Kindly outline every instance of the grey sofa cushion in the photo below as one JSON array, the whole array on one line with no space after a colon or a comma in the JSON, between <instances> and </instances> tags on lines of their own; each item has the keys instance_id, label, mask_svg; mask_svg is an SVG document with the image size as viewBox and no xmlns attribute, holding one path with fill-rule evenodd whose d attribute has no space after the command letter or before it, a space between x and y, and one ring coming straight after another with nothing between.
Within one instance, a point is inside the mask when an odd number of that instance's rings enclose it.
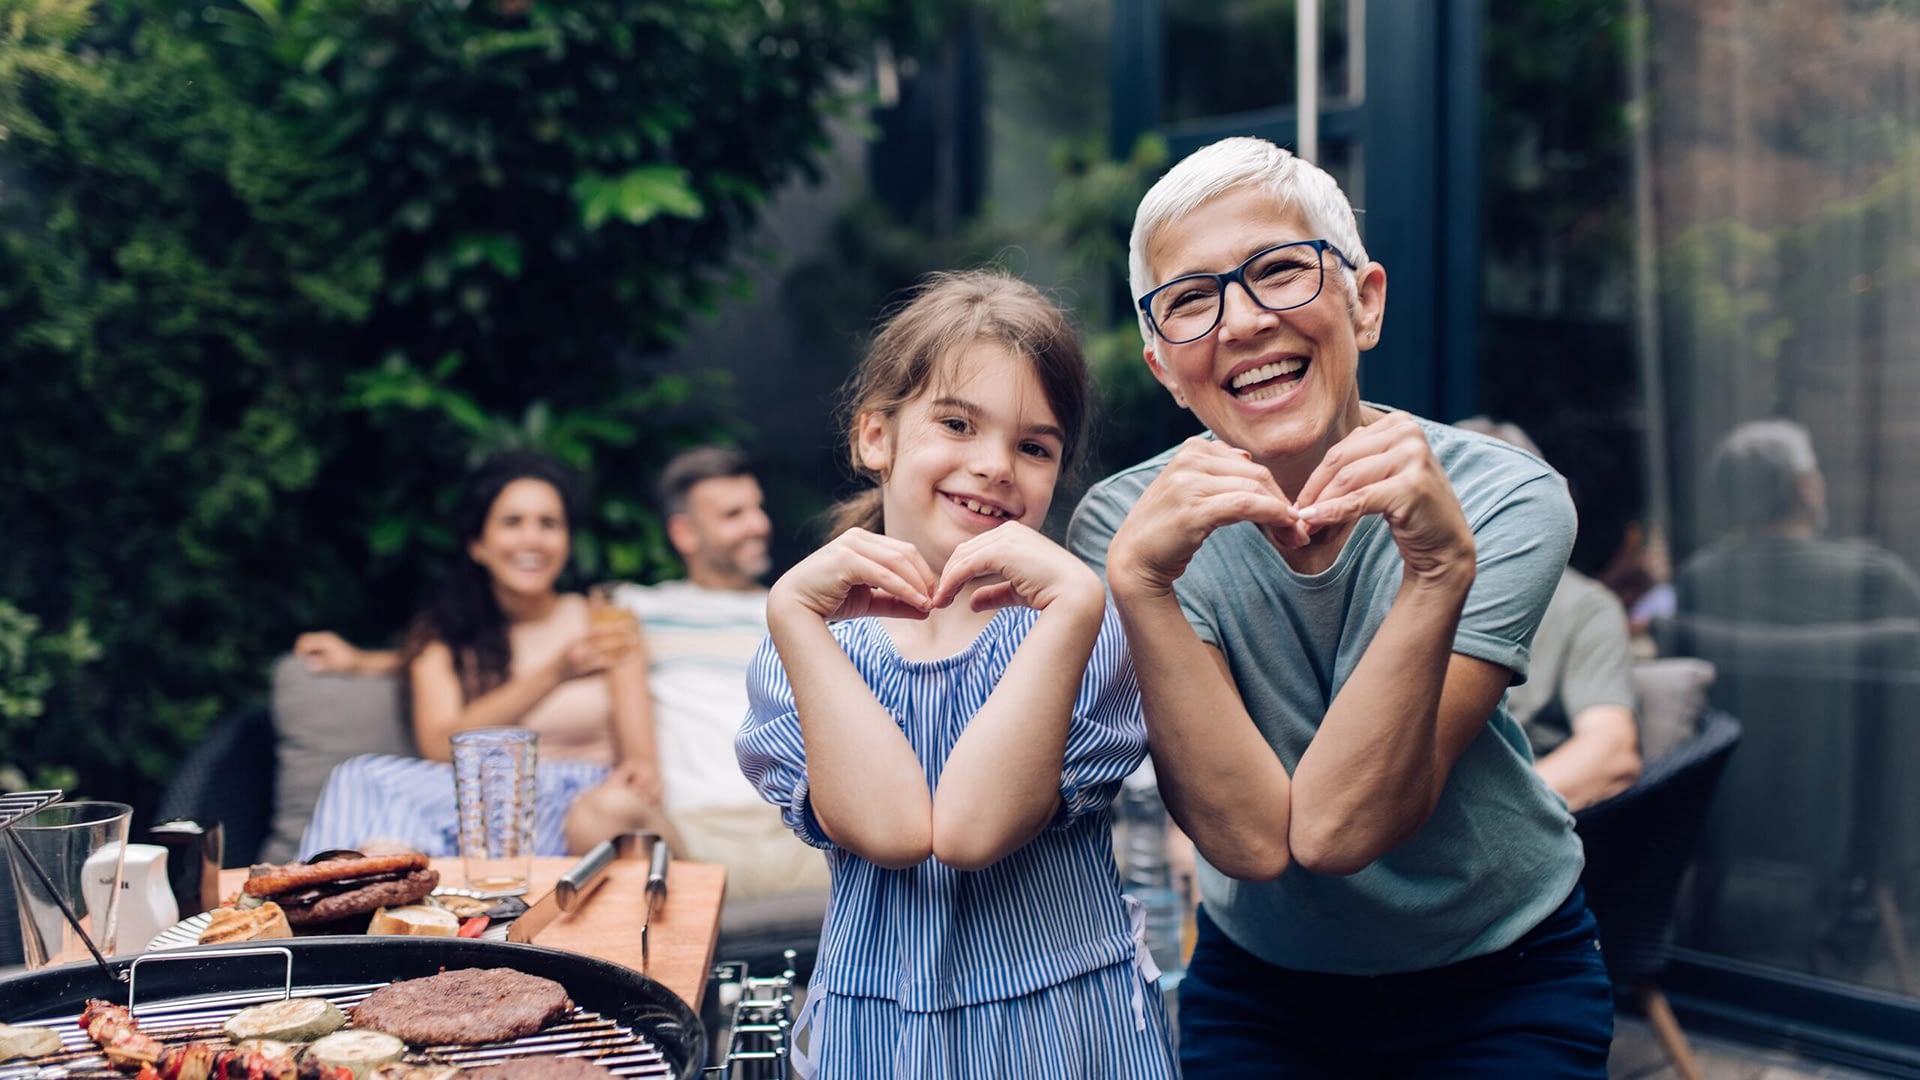
<instances>
[{"instance_id":1,"label":"grey sofa cushion","mask_svg":"<svg viewBox=\"0 0 1920 1080\"><path fill-rule=\"evenodd\" d=\"M313 673L297 657L282 656L274 668L272 716L276 739L277 774L272 828L262 858L271 862L294 859L316 801L334 765L359 754L413 755L415 751L408 725L403 674L371 676Z\"/></svg>"},{"instance_id":2,"label":"grey sofa cushion","mask_svg":"<svg viewBox=\"0 0 1920 1080\"><path fill-rule=\"evenodd\" d=\"M1632 672L1637 702L1640 748L1643 762L1651 762L1665 755L1697 732L1708 700L1708 690L1715 678L1715 667L1709 662L1691 656L1637 661Z\"/></svg>"}]
</instances>

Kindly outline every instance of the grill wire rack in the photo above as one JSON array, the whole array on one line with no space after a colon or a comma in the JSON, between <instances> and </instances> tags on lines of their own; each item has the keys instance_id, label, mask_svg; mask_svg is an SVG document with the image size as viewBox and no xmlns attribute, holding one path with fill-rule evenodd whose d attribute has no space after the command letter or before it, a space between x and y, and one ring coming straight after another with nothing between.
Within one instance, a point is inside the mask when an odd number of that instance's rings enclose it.
<instances>
[{"instance_id":1,"label":"grill wire rack","mask_svg":"<svg viewBox=\"0 0 1920 1080\"><path fill-rule=\"evenodd\" d=\"M713 1057L721 1063L705 1069L704 1080L790 1080L790 1058L796 982L796 951L784 950L784 969L778 976L752 977L747 964L739 961L722 962L713 968L710 980L716 992L719 1006L726 1017L724 1026L715 1025L716 1047L724 1048Z\"/></svg>"},{"instance_id":2,"label":"grill wire rack","mask_svg":"<svg viewBox=\"0 0 1920 1080\"><path fill-rule=\"evenodd\" d=\"M16 822L62 800L65 794L58 789L0 794L0 830L10 829Z\"/></svg>"}]
</instances>

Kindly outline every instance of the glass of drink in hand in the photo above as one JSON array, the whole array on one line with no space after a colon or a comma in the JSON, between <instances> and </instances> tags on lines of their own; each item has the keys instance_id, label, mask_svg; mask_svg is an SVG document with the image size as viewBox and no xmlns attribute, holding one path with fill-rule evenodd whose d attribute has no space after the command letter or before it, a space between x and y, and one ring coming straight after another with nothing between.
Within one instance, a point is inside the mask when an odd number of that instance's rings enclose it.
<instances>
[{"instance_id":1,"label":"glass of drink in hand","mask_svg":"<svg viewBox=\"0 0 1920 1080\"><path fill-rule=\"evenodd\" d=\"M590 629L597 637L607 631L620 631L623 637L615 639L638 644L640 626L638 616L634 611L618 603L615 597L616 586L609 584L597 584L588 589L589 621ZM622 646L619 650L619 655L624 656L628 646Z\"/></svg>"},{"instance_id":2,"label":"glass of drink in hand","mask_svg":"<svg viewBox=\"0 0 1920 1080\"><path fill-rule=\"evenodd\" d=\"M616 586L609 584L595 584L588 589L588 598L590 625L594 630L607 629L627 629L637 633L639 628L637 615L630 609L618 603L615 597Z\"/></svg>"}]
</instances>

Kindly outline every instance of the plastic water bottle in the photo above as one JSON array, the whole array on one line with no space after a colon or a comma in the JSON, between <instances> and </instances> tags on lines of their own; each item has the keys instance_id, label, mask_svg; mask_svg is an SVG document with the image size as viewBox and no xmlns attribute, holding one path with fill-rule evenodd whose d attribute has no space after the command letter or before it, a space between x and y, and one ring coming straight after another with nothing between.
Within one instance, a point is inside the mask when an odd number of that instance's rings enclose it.
<instances>
[{"instance_id":1,"label":"plastic water bottle","mask_svg":"<svg viewBox=\"0 0 1920 1080\"><path fill-rule=\"evenodd\" d=\"M1161 990L1168 991L1177 986L1184 972L1182 934L1187 916L1186 897L1173 879L1167 856L1168 819L1150 771L1130 777L1119 795L1120 844L1118 853L1123 890L1141 904L1145 915L1145 941L1156 966L1161 970Z\"/></svg>"}]
</instances>

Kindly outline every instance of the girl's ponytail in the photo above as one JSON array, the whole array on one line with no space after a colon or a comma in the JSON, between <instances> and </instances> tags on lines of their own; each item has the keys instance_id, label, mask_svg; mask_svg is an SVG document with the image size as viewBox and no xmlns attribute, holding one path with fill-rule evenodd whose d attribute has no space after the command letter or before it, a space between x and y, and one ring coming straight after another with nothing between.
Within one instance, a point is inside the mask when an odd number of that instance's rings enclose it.
<instances>
[{"instance_id":1,"label":"girl's ponytail","mask_svg":"<svg viewBox=\"0 0 1920 1080\"><path fill-rule=\"evenodd\" d=\"M879 533L884 532L883 511L883 493L879 487L870 487L836 503L829 510L829 525L827 539L830 540L853 528L860 528L870 532Z\"/></svg>"}]
</instances>

